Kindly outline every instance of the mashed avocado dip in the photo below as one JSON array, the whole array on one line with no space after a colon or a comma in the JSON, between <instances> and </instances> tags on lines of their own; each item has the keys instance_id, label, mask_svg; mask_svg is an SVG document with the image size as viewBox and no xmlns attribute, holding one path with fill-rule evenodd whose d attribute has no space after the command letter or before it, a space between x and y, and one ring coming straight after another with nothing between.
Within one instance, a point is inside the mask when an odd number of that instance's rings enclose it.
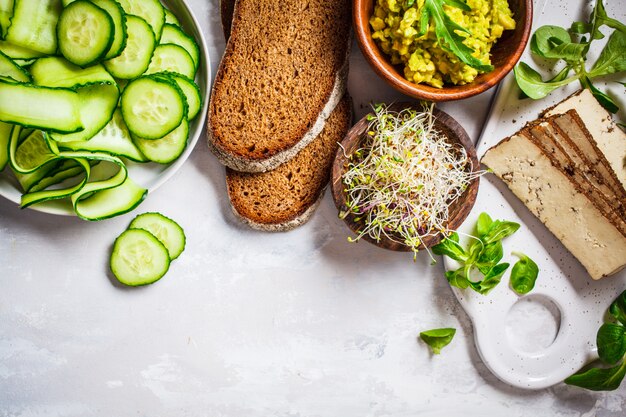
<instances>
[{"instance_id":1,"label":"mashed avocado dip","mask_svg":"<svg viewBox=\"0 0 626 417\"><path fill-rule=\"evenodd\" d=\"M372 36L384 52L391 56L392 65L404 65L404 76L411 82L428 84L440 88L446 83L461 85L472 82L480 71L459 60L457 56L442 49L435 35L435 25L431 23L425 35L419 37L422 8L426 0L377 0L374 13L369 22L373 30ZM450 19L462 27L468 29L469 35L460 31L455 32L464 38L463 43L474 51L472 55L485 64L490 64L490 49L501 36L504 30L511 30L516 27L507 0L466 0L467 4L471 10L465 11L455 7L443 5L443 9ZM438 3L444 3L440 0L434 0Z\"/></svg>"}]
</instances>

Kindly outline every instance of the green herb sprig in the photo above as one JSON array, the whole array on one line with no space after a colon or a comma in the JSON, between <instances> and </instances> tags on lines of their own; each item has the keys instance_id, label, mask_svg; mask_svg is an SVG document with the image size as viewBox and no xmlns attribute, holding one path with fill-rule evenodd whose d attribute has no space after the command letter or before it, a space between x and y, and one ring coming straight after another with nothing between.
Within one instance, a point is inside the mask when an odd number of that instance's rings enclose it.
<instances>
[{"instance_id":1,"label":"green herb sprig","mask_svg":"<svg viewBox=\"0 0 626 417\"><path fill-rule=\"evenodd\" d=\"M541 75L526 63L522 62L517 65L514 70L516 81L521 90L529 97L533 99L540 99L545 97L551 92L574 81L578 80L583 88L587 88L604 108L613 113L619 110L617 103L607 94L599 89L592 83L592 79L612 74L622 73L626 71L626 25L608 16L601 0L597 0L589 22L574 22L568 30L557 26L543 26L536 30L532 37L530 44L531 53L536 56L565 62L564 68L551 79L544 81ZM599 30L603 25L614 29L597 60L588 71L586 67L587 54L593 41L605 37ZM574 36L578 41L572 39ZM570 76L572 70L574 74Z\"/></svg>"},{"instance_id":2,"label":"green herb sprig","mask_svg":"<svg viewBox=\"0 0 626 417\"><path fill-rule=\"evenodd\" d=\"M417 37L423 36L427 33L430 24L434 24L434 30L437 40L442 48L446 51L455 55L463 62L471 67L483 72L488 72L493 70L493 66L484 63L473 56L474 50L463 43L465 38L457 32L470 33L467 29L454 22L444 11L444 5L451 6L466 11L470 11L471 9L464 0L425 0L421 10L420 23L420 31ZM406 0L406 7L412 6L416 0Z\"/></svg>"},{"instance_id":3,"label":"green herb sprig","mask_svg":"<svg viewBox=\"0 0 626 417\"><path fill-rule=\"evenodd\" d=\"M426 344L430 346L434 354L440 354L441 350L451 342L457 330L453 328L441 328L439 329L435 329L424 331L420 333L420 337Z\"/></svg>"},{"instance_id":4,"label":"green herb sprig","mask_svg":"<svg viewBox=\"0 0 626 417\"><path fill-rule=\"evenodd\" d=\"M517 293L521 295L529 293L534 287L539 271L537 264L527 256L518 252L514 252L512 253L520 258L513 267L511 271L510 282L511 288Z\"/></svg>"},{"instance_id":5,"label":"green herb sprig","mask_svg":"<svg viewBox=\"0 0 626 417\"><path fill-rule=\"evenodd\" d=\"M585 371L580 371L566 379L564 383L596 391L609 391L617 389L626 375L626 291L623 291L609 307L608 318L598 330L596 341L600 360L606 367L593 367Z\"/></svg>"},{"instance_id":6,"label":"green herb sprig","mask_svg":"<svg viewBox=\"0 0 626 417\"><path fill-rule=\"evenodd\" d=\"M454 232L440 243L431 249L434 254L447 256L463 264L459 269L452 271L447 271L445 275L451 285L463 289L470 288L484 295L488 293L499 283L509 264L500 262L503 256L502 240L516 232L521 227L518 223L500 220L494 220L486 213L481 213L476 224L475 236L467 247L463 248L460 244L458 234ZM484 276L481 280L471 279L476 269Z\"/></svg>"}]
</instances>

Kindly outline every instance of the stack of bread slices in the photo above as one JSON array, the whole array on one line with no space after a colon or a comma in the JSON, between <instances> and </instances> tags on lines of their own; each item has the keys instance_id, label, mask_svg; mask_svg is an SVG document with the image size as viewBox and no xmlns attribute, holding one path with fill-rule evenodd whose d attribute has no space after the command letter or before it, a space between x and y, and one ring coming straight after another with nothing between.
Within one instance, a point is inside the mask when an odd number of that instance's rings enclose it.
<instances>
[{"instance_id":1,"label":"stack of bread slices","mask_svg":"<svg viewBox=\"0 0 626 417\"><path fill-rule=\"evenodd\" d=\"M221 9L227 45L216 76L210 99L208 119L208 146L225 167L229 199L235 215L253 228L270 231L289 230L307 221L319 203L329 179L332 162L339 143L351 126L352 104L346 90L350 45L351 12L349 0L268 1L246 0L222 0Z\"/></svg>"},{"instance_id":2,"label":"stack of bread slices","mask_svg":"<svg viewBox=\"0 0 626 417\"><path fill-rule=\"evenodd\" d=\"M609 113L603 109L588 90L582 90L544 112L541 118L528 124L518 132L487 151L482 160L524 203L583 265L594 280L610 275L622 269L626 264L626 169L624 164L626 156L626 135L612 120Z\"/></svg>"}]
</instances>

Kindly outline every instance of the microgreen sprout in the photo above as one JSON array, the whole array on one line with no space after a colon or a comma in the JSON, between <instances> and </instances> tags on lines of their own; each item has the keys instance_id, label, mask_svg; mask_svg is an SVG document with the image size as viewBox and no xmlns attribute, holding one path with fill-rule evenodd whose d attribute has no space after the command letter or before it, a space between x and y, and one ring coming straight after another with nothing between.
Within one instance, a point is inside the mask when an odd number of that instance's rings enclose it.
<instances>
[{"instance_id":1,"label":"microgreen sprout","mask_svg":"<svg viewBox=\"0 0 626 417\"><path fill-rule=\"evenodd\" d=\"M374 113L367 117L369 124L359 148L350 156L347 169L342 178L346 197L347 210L339 214L343 218L352 215L355 221L363 223L359 233L352 241L357 241L366 235L377 241L385 238L408 246L416 253L424 238L442 233L447 236L451 232L448 228L449 206L461 197L473 179L483 174L473 171L472 162L463 146L449 142L443 133L436 129L432 105L424 105L423 112L408 108L398 112L390 110L385 104L373 105Z\"/></svg>"}]
</instances>

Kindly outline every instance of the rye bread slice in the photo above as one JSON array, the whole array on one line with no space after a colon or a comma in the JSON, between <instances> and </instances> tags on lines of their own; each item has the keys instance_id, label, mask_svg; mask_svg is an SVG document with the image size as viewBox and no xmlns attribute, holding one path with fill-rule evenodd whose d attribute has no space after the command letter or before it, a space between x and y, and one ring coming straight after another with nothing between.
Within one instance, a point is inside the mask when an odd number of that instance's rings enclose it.
<instances>
[{"instance_id":1,"label":"rye bread slice","mask_svg":"<svg viewBox=\"0 0 626 417\"><path fill-rule=\"evenodd\" d=\"M208 113L208 137L209 147L223 164L238 171L249 172L261 172L270 170L292 158L321 132L325 121L343 95L347 73L347 62L350 46L351 9L349 0L329 0L262 2L250 0L238 0L235 4L231 34L213 86Z\"/></svg>"},{"instance_id":2,"label":"rye bread slice","mask_svg":"<svg viewBox=\"0 0 626 417\"><path fill-rule=\"evenodd\" d=\"M220 0L220 11L222 27L224 35L225 40L229 40L231 30L231 26L234 10L236 0Z\"/></svg>"},{"instance_id":3,"label":"rye bread slice","mask_svg":"<svg viewBox=\"0 0 626 417\"><path fill-rule=\"evenodd\" d=\"M254 229L266 231L287 231L305 223L310 217L319 203L329 180L331 167L338 145L350 128L352 115L352 103L347 93L330 116L323 131L306 147L292 159L274 170L262 173L243 173L227 168L226 177L228 193L233 211L237 217Z\"/></svg>"}]
</instances>

